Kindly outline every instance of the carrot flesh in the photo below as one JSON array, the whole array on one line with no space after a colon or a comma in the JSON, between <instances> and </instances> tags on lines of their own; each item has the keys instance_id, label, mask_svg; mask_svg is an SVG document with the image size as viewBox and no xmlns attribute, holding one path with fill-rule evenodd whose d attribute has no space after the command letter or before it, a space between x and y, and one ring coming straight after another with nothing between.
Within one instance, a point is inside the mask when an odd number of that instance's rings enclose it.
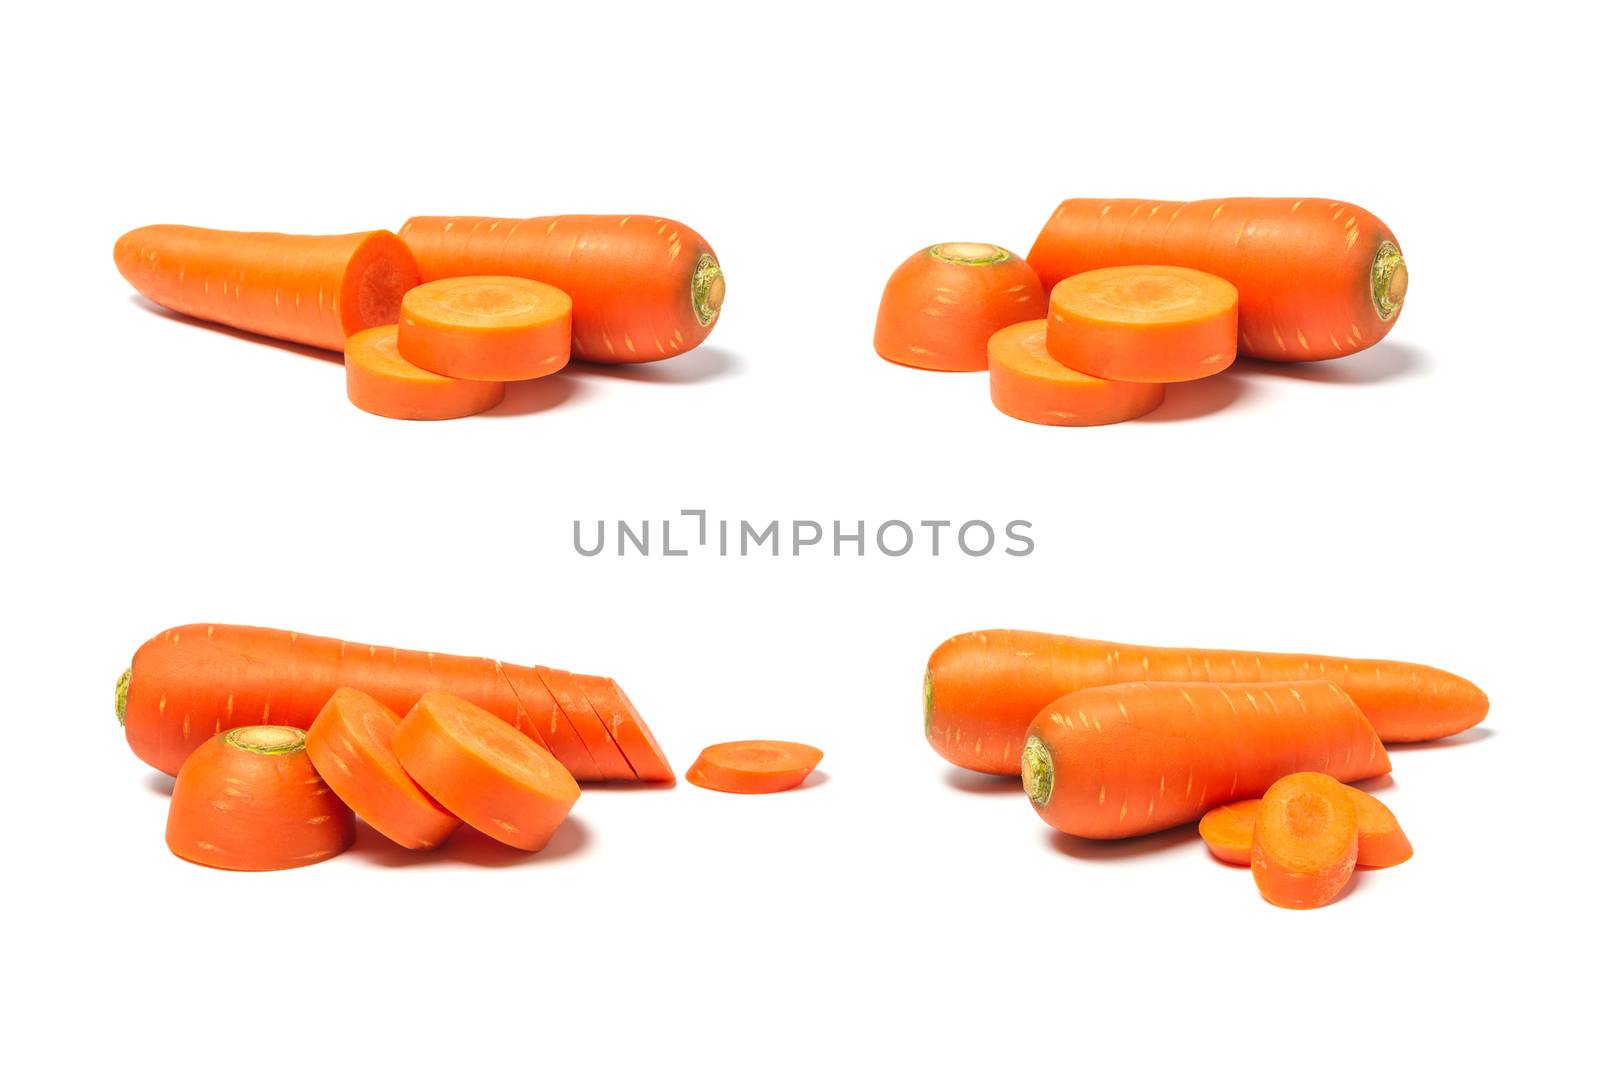
<instances>
[{"instance_id":1,"label":"carrot flesh","mask_svg":"<svg viewBox=\"0 0 1600 1067\"><path fill-rule=\"evenodd\" d=\"M1411 858L1414 853L1413 846L1394 815L1381 800L1362 790L1350 787L1351 798L1355 806L1358 836L1357 866L1372 868L1383 868L1395 866Z\"/></svg>"},{"instance_id":2,"label":"carrot flesh","mask_svg":"<svg viewBox=\"0 0 1600 1067\"><path fill-rule=\"evenodd\" d=\"M557 372L567 364L571 348L572 301L565 292L544 283L516 277L468 276L426 282L407 292L401 302L397 338L399 350L407 362L441 376L479 381L510 381L536 379Z\"/></svg>"},{"instance_id":3,"label":"carrot flesh","mask_svg":"<svg viewBox=\"0 0 1600 1067\"><path fill-rule=\"evenodd\" d=\"M1165 266L1127 266L1088 271L1062 280L1051 289L1046 343L1050 355L1065 366L1096 377L1133 382L1182 382L1215 375L1231 365L1237 352L1237 289L1221 278L1188 268Z\"/></svg>"},{"instance_id":4,"label":"carrot flesh","mask_svg":"<svg viewBox=\"0 0 1600 1067\"><path fill-rule=\"evenodd\" d=\"M1405 300L1409 275L1394 233L1370 212L1346 202L1312 198L1235 198L1186 202L1135 200L1068 199L1059 205L1036 239L1028 258L1047 289L1070 276L1105 267L1160 263L1196 269L1227 279L1239 292L1239 352L1243 355L1277 361L1307 361L1341 357L1378 343L1393 326Z\"/></svg>"},{"instance_id":5,"label":"carrot flesh","mask_svg":"<svg viewBox=\"0 0 1600 1067\"><path fill-rule=\"evenodd\" d=\"M1021 761L1022 782L1039 816L1056 829L1081 837L1103 839L1136 836L1193 821L1219 804L1261 795L1276 780L1295 771L1318 770L1345 782L1386 774L1391 764L1379 738L1353 701L1331 682L1306 681L1271 683L1128 683L1078 691L1047 705L1029 727Z\"/></svg>"},{"instance_id":6,"label":"carrot flesh","mask_svg":"<svg viewBox=\"0 0 1600 1067\"><path fill-rule=\"evenodd\" d=\"M666 756L649 727L626 694L613 679L588 676L578 676L603 723L640 781L661 784L675 784L676 776Z\"/></svg>"},{"instance_id":7,"label":"carrot flesh","mask_svg":"<svg viewBox=\"0 0 1600 1067\"><path fill-rule=\"evenodd\" d=\"M406 420L442 420L460 418L484 412L502 402L505 386L499 381L474 381L445 377L414 365L399 354L397 327L390 325L365 330L351 337L345 345L346 388L349 400L361 410L387 418Z\"/></svg>"},{"instance_id":8,"label":"carrot flesh","mask_svg":"<svg viewBox=\"0 0 1600 1067\"><path fill-rule=\"evenodd\" d=\"M1082 373L1055 361L1046 348L1046 320L1032 320L1007 326L992 335L987 344L991 400L998 410L1020 420L1043 425L1076 426L1105 425L1137 418L1161 406L1166 392L1162 383L1116 382Z\"/></svg>"},{"instance_id":9,"label":"carrot flesh","mask_svg":"<svg viewBox=\"0 0 1600 1067\"><path fill-rule=\"evenodd\" d=\"M1251 855L1251 869L1262 896L1272 904L1289 909L1311 909L1329 904L1341 893L1357 866L1358 840L1356 809L1349 790L1329 775L1312 772L1288 774L1267 789L1257 812Z\"/></svg>"},{"instance_id":10,"label":"carrot flesh","mask_svg":"<svg viewBox=\"0 0 1600 1067\"><path fill-rule=\"evenodd\" d=\"M605 363L643 363L680 355L704 341L717 321L725 294L725 281L717 258L704 238L690 228L672 220L642 215L568 215L521 219L426 216L410 218L398 233L414 254L424 281L470 275L508 275L544 282L569 294L572 302L572 355L583 360Z\"/></svg>"},{"instance_id":11,"label":"carrot flesh","mask_svg":"<svg viewBox=\"0 0 1600 1067\"><path fill-rule=\"evenodd\" d=\"M115 264L128 282L150 301L182 314L269 337L341 352L348 337L365 329L396 322L402 295L421 280L412 254L395 234L382 230L332 236L236 232L175 225L153 225L129 231L114 244Z\"/></svg>"},{"instance_id":12,"label":"carrot flesh","mask_svg":"<svg viewBox=\"0 0 1600 1067\"><path fill-rule=\"evenodd\" d=\"M874 338L875 351L886 360L908 366L941 371L980 371L988 368L987 340L997 331L1011 324L1044 316L1044 292L1031 267L1021 257L996 245L966 241L931 245L908 258L890 275L880 303Z\"/></svg>"},{"instance_id":13,"label":"carrot flesh","mask_svg":"<svg viewBox=\"0 0 1600 1067\"><path fill-rule=\"evenodd\" d=\"M706 747L685 775L691 784L710 790L743 794L764 794L790 790L800 785L822 760L823 752L813 746L792 742L768 740L752 740L720 743Z\"/></svg>"},{"instance_id":14,"label":"carrot flesh","mask_svg":"<svg viewBox=\"0 0 1600 1067\"><path fill-rule=\"evenodd\" d=\"M393 735L393 750L407 773L448 810L475 829L503 843L530 852L545 847L579 797L579 785L554 756L496 716L448 693L426 693L402 720Z\"/></svg>"},{"instance_id":15,"label":"carrot flesh","mask_svg":"<svg viewBox=\"0 0 1600 1067\"><path fill-rule=\"evenodd\" d=\"M638 780L636 775L594 708L577 676L550 668L540 668L541 679L547 676L559 676L563 691L568 698L563 710L597 768L600 780L608 781L625 781Z\"/></svg>"},{"instance_id":16,"label":"carrot flesh","mask_svg":"<svg viewBox=\"0 0 1600 1067\"><path fill-rule=\"evenodd\" d=\"M1198 832L1213 855L1222 862L1245 867L1250 867L1256 813L1261 803L1259 799L1247 799L1219 806L1206 813L1199 821Z\"/></svg>"},{"instance_id":17,"label":"carrot flesh","mask_svg":"<svg viewBox=\"0 0 1600 1067\"><path fill-rule=\"evenodd\" d=\"M230 870L259 871L287 869L316 863L342 853L354 839L353 814L325 784L305 752L305 731L276 725L240 727L214 736L190 755L180 770L172 792L165 838L172 853L195 864Z\"/></svg>"},{"instance_id":18,"label":"carrot flesh","mask_svg":"<svg viewBox=\"0 0 1600 1067\"><path fill-rule=\"evenodd\" d=\"M436 848L459 824L459 820L436 802L405 771L393 751L392 737L401 717L366 694L348 687L336 690L305 734L306 752L316 770L341 801L381 834L407 849L421 850Z\"/></svg>"},{"instance_id":19,"label":"carrot flesh","mask_svg":"<svg viewBox=\"0 0 1600 1067\"><path fill-rule=\"evenodd\" d=\"M1355 700L1385 742L1419 741L1447 736L1477 725L1488 712L1488 697L1468 680L1435 668L1405 662L1280 653L1144 646L1016 630L985 630L956 635L933 652L924 679L924 731L931 745L949 762L980 772L1016 775L1027 727L1039 710L1060 696L1081 689L1132 681L1181 681L1249 682L1321 679L1335 682Z\"/></svg>"}]
</instances>

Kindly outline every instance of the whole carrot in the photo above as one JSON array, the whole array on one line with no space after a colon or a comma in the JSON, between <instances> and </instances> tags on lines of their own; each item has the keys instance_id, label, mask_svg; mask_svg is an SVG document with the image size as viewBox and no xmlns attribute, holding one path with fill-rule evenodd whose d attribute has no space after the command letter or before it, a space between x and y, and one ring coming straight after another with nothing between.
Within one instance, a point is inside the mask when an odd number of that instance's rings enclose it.
<instances>
[{"instance_id":1,"label":"whole carrot","mask_svg":"<svg viewBox=\"0 0 1600 1067\"><path fill-rule=\"evenodd\" d=\"M944 758L962 767L997 774L1017 774L1026 727L1043 706L1064 694L1097 686L1134 681L1257 682L1321 679L1335 682L1350 695L1386 743L1434 739L1469 729L1487 715L1488 697L1470 681L1444 671L1411 663L1296 654L1142 646L1016 630L989 630L962 634L943 642L930 658L924 682L924 722L927 739Z\"/></svg>"},{"instance_id":2,"label":"whole carrot","mask_svg":"<svg viewBox=\"0 0 1600 1067\"><path fill-rule=\"evenodd\" d=\"M1277 361L1309 361L1333 358L1362 350L1381 340L1397 319L1409 285L1406 264L1393 233L1373 214L1347 202L1310 198L1235 198L1186 202L1119 199L1070 199L1062 202L1041 231L1028 257L1047 291L1063 278L1097 268L1150 264L1184 266L1222 277L1239 289L1239 354Z\"/></svg>"}]
</instances>

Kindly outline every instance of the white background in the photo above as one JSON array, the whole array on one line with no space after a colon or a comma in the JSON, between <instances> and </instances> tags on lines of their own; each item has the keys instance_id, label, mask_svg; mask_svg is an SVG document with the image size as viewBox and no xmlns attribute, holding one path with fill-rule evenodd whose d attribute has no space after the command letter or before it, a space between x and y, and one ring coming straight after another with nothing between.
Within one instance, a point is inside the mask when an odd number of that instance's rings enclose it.
<instances>
[{"instance_id":1,"label":"white background","mask_svg":"<svg viewBox=\"0 0 1600 1067\"><path fill-rule=\"evenodd\" d=\"M4 72L11 210L4 235L6 462L10 1041L44 1060L154 1052L173 1062L324 1060L337 1054L453 1062L493 1054L554 1063L650 1056L776 1064L865 1052L889 1059L1107 1062L1152 1055L1305 1062L1462 1051L1565 1059L1590 1003L1562 961L1592 951L1594 684L1595 224L1590 37L1542 3L1491 16L1388 5L672 5L636 9L280 4L128 5L89 16L37 5L9 16ZM112 720L111 683L141 640L185 621L234 621L617 675L682 771L703 744L745 736L791 737L825 748L824 780L781 797L588 789L550 853L528 860L464 840L418 861L364 834L353 853L312 868L261 877L213 872L173 859L162 843L167 782L129 754ZM1186 829L1124 845L1088 846L1050 833L1014 789L954 773L922 741L917 697L925 656L948 634L993 625L1111 638L1410 658L1467 674L1492 694L1486 726L1449 743L1396 750L1389 802L1418 855L1314 914L1274 910ZM1107 429L1052 431L992 411L983 377L922 374L879 362L869 344L881 282L905 255L935 240L993 240L1022 253L1060 197L1332 196L1371 208L1398 232L1413 274L1410 301L1386 343L1320 367L1249 367L1175 393L1161 417ZM171 320L135 300L110 263L115 236L150 221L316 233L397 226L412 213L543 214L576 211L662 213L706 234L729 276L727 310L706 347L636 371L580 370L514 392L500 415L440 425L385 422L347 405L339 362ZM570 548L572 519L660 518L694 506L731 519L1031 519L1039 548L1030 558L580 559Z\"/></svg>"}]
</instances>

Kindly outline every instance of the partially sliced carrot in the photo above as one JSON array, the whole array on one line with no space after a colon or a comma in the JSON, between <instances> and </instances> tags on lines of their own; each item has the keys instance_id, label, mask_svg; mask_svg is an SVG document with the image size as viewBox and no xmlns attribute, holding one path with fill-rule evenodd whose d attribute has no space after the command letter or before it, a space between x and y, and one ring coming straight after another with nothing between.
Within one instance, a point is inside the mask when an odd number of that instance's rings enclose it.
<instances>
[{"instance_id":1,"label":"partially sliced carrot","mask_svg":"<svg viewBox=\"0 0 1600 1067\"><path fill-rule=\"evenodd\" d=\"M676 776L665 754L642 717L620 686L613 679L577 676L585 686L593 706L640 781L658 783L675 783Z\"/></svg>"},{"instance_id":2,"label":"partially sliced carrot","mask_svg":"<svg viewBox=\"0 0 1600 1067\"><path fill-rule=\"evenodd\" d=\"M1382 801L1359 789L1347 786L1356 808L1358 839L1357 866L1372 868L1391 867L1404 862L1413 856L1413 847L1394 815Z\"/></svg>"},{"instance_id":3,"label":"partially sliced carrot","mask_svg":"<svg viewBox=\"0 0 1600 1067\"><path fill-rule=\"evenodd\" d=\"M354 838L353 815L319 776L305 751L305 731L285 726L259 725L235 728L215 735L189 755L178 773L171 798L165 839L173 854L197 864L230 870L261 871L298 867L326 860L346 849Z\"/></svg>"},{"instance_id":4,"label":"partially sliced carrot","mask_svg":"<svg viewBox=\"0 0 1600 1067\"><path fill-rule=\"evenodd\" d=\"M1043 425L1076 426L1104 425L1137 418L1157 408L1164 401L1165 387L1162 383L1122 382L1094 377L1069 368L1051 357L1046 346L1047 320L1041 319L1013 324L995 333L987 342L991 398L997 410L1020 420Z\"/></svg>"},{"instance_id":5,"label":"partially sliced carrot","mask_svg":"<svg viewBox=\"0 0 1600 1067\"><path fill-rule=\"evenodd\" d=\"M440 420L464 417L490 409L503 400L503 383L470 381L441 376L411 364L399 355L396 325L367 329L349 338L345 348L347 396L355 406L367 412L389 418L412 420Z\"/></svg>"},{"instance_id":6,"label":"partially sliced carrot","mask_svg":"<svg viewBox=\"0 0 1600 1067\"><path fill-rule=\"evenodd\" d=\"M874 337L875 350L885 359L909 366L942 371L982 371L988 366L986 343L994 332L1013 323L1038 318L1044 313L1044 293L1036 275L1024 259L998 246L984 243L956 242L929 246L904 261L890 277L882 297Z\"/></svg>"},{"instance_id":7,"label":"partially sliced carrot","mask_svg":"<svg viewBox=\"0 0 1600 1067\"><path fill-rule=\"evenodd\" d=\"M1316 908L1331 902L1340 894L1352 875L1358 855L1357 809L1348 789L1336 779L1318 772L1299 772L1281 778L1268 789L1257 812L1251 858L1252 874L1263 897L1274 905L1294 909Z\"/></svg>"},{"instance_id":8,"label":"partially sliced carrot","mask_svg":"<svg viewBox=\"0 0 1600 1067\"><path fill-rule=\"evenodd\" d=\"M638 778L585 694L585 688L579 676L549 668L539 668L543 675L558 676L567 702L563 704L563 710L598 769L602 781L634 781Z\"/></svg>"},{"instance_id":9,"label":"partially sliced carrot","mask_svg":"<svg viewBox=\"0 0 1600 1067\"><path fill-rule=\"evenodd\" d=\"M823 757L822 751L811 746L787 741L756 740L721 743L706 747L687 773L687 781L703 788L725 792L748 794L773 793L792 789L801 784Z\"/></svg>"},{"instance_id":10,"label":"partially sliced carrot","mask_svg":"<svg viewBox=\"0 0 1600 1067\"><path fill-rule=\"evenodd\" d=\"M1097 377L1130 382L1180 382L1206 377L1224 371L1234 360L1237 349L1238 292L1228 281L1197 270L1167 266L1127 266L1092 270L1066 278L1051 289L1046 344L1051 355L1066 366Z\"/></svg>"},{"instance_id":11,"label":"partially sliced carrot","mask_svg":"<svg viewBox=\"0 0 1600 1067\"><path fill-rule=\"evenodd\" d=\"M531 380L557 372L567 364L571 350L572 301L564 291L541 282L509 276L465 276L428 281L404 293L399 314L398 346L405 359L416 366L452 378L486 381Z\"/></svg>"},{"instance_id":12,"label":"partially sliced carrot","mask_svg":"<svg viewBox=\"0 0 1600 1067\"><path fill-rule=\"evenodd\" d=\"M578 704L581 698L576 692L568 674L536 665L534 674L550 695L552 703L545 731L555 753L564 765L574 769L574 776L584 781L602 781L606 776L590 752L567 708Z\"/></svg>"},{"instance_id":13,"label":"partially sliced carrot","mask_svg":"<svg viewBox=\"0 0 1600 1067\"><path fill-rule=\"evenodd\" d=\"M347 687L336 690L306 733L305 746L311 762L336 795L360 817L389 839L409 849L430 849L439 845L459 824L459 820L443 808L406 773L393 751L392 736L401 720L399 716L366 693Z\"/></svg>"},{"instance_id":14,"label":"partially sliced carrot","mask_svg":"<svg viewBox=\"0 0 1600 1067\"><path fill-rule=\"evenodd\" d=\"M1215 857L1225 863L1248 867L1251 863L1251 852L1257 811L1262 803L1259 799L1249 799L1223 805L1206 813L1199 821L1199 834Z\"/></svg>"},{"instance_id":15,"label":"partially sliced carrot","mask_svg":"<svg viewBox=\"0 0 1600 1067\"><path fill-rule=\"evenodd\" d=\"M403 718L392 737L394 751L405 771L446 808L478 831L506 844L529 851L541 850L564 820L581 793L575 779L553 755L524 734L487 711L446 693L426 693Z\"/></svg>"}]
</instances>

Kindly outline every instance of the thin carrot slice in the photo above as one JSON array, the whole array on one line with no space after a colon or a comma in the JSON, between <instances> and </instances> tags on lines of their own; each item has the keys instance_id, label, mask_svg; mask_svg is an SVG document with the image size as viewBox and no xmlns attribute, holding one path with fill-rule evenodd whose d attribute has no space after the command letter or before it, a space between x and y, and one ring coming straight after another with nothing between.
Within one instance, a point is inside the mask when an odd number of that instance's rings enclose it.
<instances>
[{"instance_id":1,"label":"thin carrot slice","mask_svg":"<svg viewBox=\"0 0 1600 1067\"><path fill-rule=\"evenodd\" d=\"M811 746L787 741L756 740L720 743L705 748L686 774L687 781L703 788L724 792L747 794L773 793L792 789L800 785L822 759L822 751Z\"/></svg>"},{"instance_id":2,"label":"thin carrot slice","mask_svg":"<svg viewBox=\"0 0 1600 1067\"><path fill-rule=\"evenodd\" d=\"M604 781L606 776L591 753L567 708L578 704L581 699L577 694L569 676L560 677L566 673L536 666L533 673L550 695L551 703L548 718L542 725L556 755L569 768L577 767L574 776L584 781Z\"/></svg>"},{"instance_id":3,"label":"thin carrot slice","mask_svg":"<svg viewBox=\"0 0 1600 1067\"><path fill-rule=\"evenodd\" d=\"M1223 371L1233 362L1237 349L1238 292L1228 281L1194 269L1166 266L1127 266L1088 271L1060 281L1050 293L1047 342L1049 353L1062 364L1092 376L1130 382L1176 382L1203 378Z\"/></svg>"},{"instance_id":4,"label":"thin carrot slice","mask_svg":"<svg viewBox=\"0 0 1600 1067\"><path fill-rule=\"evenodd\" d=\"M676 776L665 754L642 717L620 686L612 679L580 675L593 706L640 781L658 783L675 783Z\"/></svg>"},{"instance_id":5,"label":"thin carrot slice","mask_svg":"<svg viewBox=\"0 0 1600 1067\"><path fill-rule=\"evenodd\" d=\"M1164 401L1165 387L1162 383L1122 382L1089 376L1067 367L1050 356L1046 344L1047 320L1041 319L1017 323L996 332L988 341L991 401L998 410L1020 420L1043 425L1072 426L1105 425L1137 418L1157 408Z\"/></svg>"},{"instance_id":6,"label":"thin carrot slice","mask_svg":"<svg viewBox=\"0 0 1600 1067\"><path fill-rule=\"evenodd\" d=\"M434 801L405 771L393 752L392 737L401 717L364 692L347 687L336 690L305 735L306 752L315 768L340 799L376 830L403 847L422 850L437 847L459 824L459 820Z\"/></svg>"},{"instance_id":7,"label":"thin carrot slice","mask_svg":"<svg viewBox=\"0 0 1600 1067\"><path fill-rule=\"evenodd\" d=\"M1377 798L1359 789L1348 787L1356 808L1358 838L1357 866L1379 868L1395 866L1411 858L1415 850L1392 812Z\"/></svg>"},{"instance_id":8,"label":"thin carrot slice","mask_svg":"<svg viewBox=\"0 0 1600 1067\"><path fill-rule=\"evenodd\" d=\"M579 676L551 668L538 668L542 679L552 679L546 684L559 685L563 700L562 709L597 767L602 781L634 781L638 778L585 695L584 687Z\"/></svg>"},{"instance_id":9,"label":"thin carrot slice","mask_svg":"<svg viewBox=\"0 0 1600 1067\"><path fill-rule=\"evenodd\" d=\"M1332 902L1348 883L1356 864L1358 852L1357 809L1348 789L1333 777L1316 772L1298 772L1277 780L1266 792L1258 809L1251 853L1251 869L1261 895L1273 905L1294 909L1316 908Z\"/></svg>"},{"instance_id":10,"label":"thin carrot slice","mask_svg":"<svg viewBox=\"0 0 1600 1067\"><path fill-rule=\"evenodd\" d=\"M413 365L451 378L491 381L529 380L555 373L567 364L571 350L572 301L564 291L539 281L507 276L468 276L429 281L408 291L402 299L398 328L398 346L405 359Z\"/></svg>"},{"instance_id":11,"label":"thin carrot slice","mask_svg":"<svg viewBox=\"0 0 1600 1067\"><path fill-rule=\"evenodd\" d=\"M874 337L875 350L885 359L908 366L945 371L982 371L988 366L987 343L991 334L1013 323L1039 318L1044 314L1044 292L1034 272L1024 259L998 246L984 243L956 242L930 246L909 257L891 276L883 292Z\"/></svg>"},{"instance_id":12,"label":"thin carrot slice","mask_svg":"<svg viewBox=\"0 0 1600 1067\"><path fill-rule=\"evenodd\" d=\"M392 736L394 751L405 771L446 808L475 829L506 844L529 851L541 850L564 820L581 793L574 778L551 753L493 714L446 693L426 693L402 719Z\"/></svg>"},{"instance_id":13,"label":"thin carrot slice","mask_svg":"<svg viewBox=\"0 0 1600 1067\"><path fill-rule=\"evenodd\" d=\"M401 357L397 346L397 326L383 326L363 331L351 337L345 347L347 395L353 404L364 411L389 418L411 420L438 420L460 418L488 410L503 400L504 386L501 382L478 382L445 377L415 366Z\"/></svg>"},{"instance_id":14,"label":"thin carrot slice","mask_svg":"<svg viewBox=\"0 0 1600 1067\"><path fill-rule=\"evenodd\" d=\"M1257 811L1261 803L1260 799L1249 799L1223 805L1206 813L1199 821L1199 834L1213 855L1222 862L1247 867L1251 865L1251 852Z\"/></svg>"},{"instance_id":15,"label":"thin carrot slice","mask_svg":"<svg viewBox=\"0 0 1600 1067\"><path fill-rule=\"evenodd\" d=\"M354 837L353 815L318 774L305 751L305 731L284 726L260 725L235 728L213 736L186 759L178 774L171 798L165 839L173 854L197 864L230 870L261 871L299 867L326 860L348 848Z\"/></svg>"}]
</instances>

